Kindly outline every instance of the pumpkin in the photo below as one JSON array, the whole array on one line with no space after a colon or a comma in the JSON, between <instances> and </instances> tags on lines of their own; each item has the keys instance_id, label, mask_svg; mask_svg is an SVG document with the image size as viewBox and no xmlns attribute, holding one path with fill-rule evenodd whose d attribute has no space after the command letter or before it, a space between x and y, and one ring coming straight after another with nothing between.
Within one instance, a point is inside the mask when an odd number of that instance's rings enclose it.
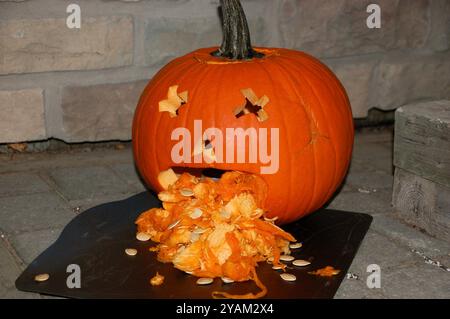
<instances>
[{"instance_id":1,"label":"pumpkin","mask_svg":"<svg viewBox=\"0 0 450 319\"><path fill-rule=\"evenodd\" d=\"M303 52L280 48L252 48L247 22L239 0L221 0L224 38L221 47L200 49L171 61L154 76L143 92L136 110L133 125L133 148L136 165L142 177L152 189L159 192L168 187L158 177L162 173L177 170L205 170L238 171L260 175L268 185L268 193L264 205L269 217L278 217L277 222L281 224L292 222L322 207L330 198L342 182L350 162L354 135L352 114L348 97L343 87L332 71L317 59ZM188 160L181 162L173 160L174 148L180 143L172 133L182 127L194 136L198 127L199 120L203 129L214 128L217 133L232 128L241 135L248 133L249 128L262 133L259 140L276 141L265 146L267 153L277 153L278 162L272 171L268 168L268 157L261 156L261 143L251 145L249 136L244 136L245 144L234 143L229 150L234 156L234 161L217 160L218 149L210 152L214 134L208 139L201 135L202 144L199 149L198 141L190 141L185 144L193 149L192 154L203 153L208 160L190 161L185 149L179 155ZM226 143L231 141L228 136L223 138Z\"/></svg>"}]
</instances>

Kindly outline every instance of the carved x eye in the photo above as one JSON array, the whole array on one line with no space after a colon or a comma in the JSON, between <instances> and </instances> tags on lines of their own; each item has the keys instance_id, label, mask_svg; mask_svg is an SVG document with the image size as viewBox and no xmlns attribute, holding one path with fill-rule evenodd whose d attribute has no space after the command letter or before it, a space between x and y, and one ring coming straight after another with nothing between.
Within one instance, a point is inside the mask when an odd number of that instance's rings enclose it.
<instances>
[{"instance_id":1,"label":"carved x eye","mask_svg":"<svg viewBox=\"0 0 450 319\"><path fill-rule=\"evenodd\" d=\"M269 103L269 99L265 94L259 99L251 88L247 89L242 89L241 92L246 99L245 104L235 109L234 114L237 119L241 117L248 114L255 114L258 120L262 122L268 119L269 117L267 113L263 108Z\"/></svg>"},{"instance_id":2,"label":"carved x eye","mask_svg":"<svg viewBox=\"0 0 450 319\"><path fill-rule=\"evenodd\" d=\"M167 99L159 102L159 112L168 112L171 118L178 116L178 111L180 107L188 102L188 91L185 91L181 93L178 93L178 85L173 86L169 87L167 95Z\"/></svg>"}]
</instances>

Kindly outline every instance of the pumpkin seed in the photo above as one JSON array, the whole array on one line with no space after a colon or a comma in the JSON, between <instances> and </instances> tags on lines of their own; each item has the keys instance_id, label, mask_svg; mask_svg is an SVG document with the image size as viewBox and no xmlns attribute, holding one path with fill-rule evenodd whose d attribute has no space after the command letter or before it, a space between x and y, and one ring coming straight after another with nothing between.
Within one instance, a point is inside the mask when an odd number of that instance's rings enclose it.
<instances>
[{"instance_id":1,"label":"pumpkin seed","mask_svg":"<svg viewBox=\"0 0 450 319\"><path fill-rule=\"evenodd\" d=\"M291 281L296 281L296 276L292 274L287 273L284 273L280 274L280 276L283 280L293 282Z\"/></svg>"},{"instance_id":2,"label":"pumpkin seed","mask_svg":"<svg viewBox=\"0 0 450 319\"><path fill-rule=\"evenodd\" d=\"M297 249L302 247L303 246L302 243L293 243L292 245L291 243L289 247L292 249Z\"/></svg>"},{"instance_id":3,"label":"pumpkin seed","mask_svg":"<svg viewBox=\"0 0 450 319\"><path fill-rule=\"evenodd\" d=\"M174 222L168 226L167 230L170 230L174 228L179 224L181 220L178 220Z\"/></svg>"},{"instance_id":4,"label":"pumpkin seed","mask_svg":"<svg viewBox=\"0 0 450 319\"><path fill-rule=\"evenodd\" d=\"M294 260L292 264L295 266L302 267L307 266L311 264L312 263L306 260L302 260L298 259L300 260Z\"/></svg>"},{"instance_id":5,"label":"pumpkin seed","mask_svg":"<svg viewBox=\"0 0 450 319\"><path fill-rule=\"evenodd\" d=\"M281 270L285 267L282 267L285 265L275 265L271 268L274 270Z\"/></svg>"},{"instance_id":6,"label":"pumpkin seed","mask_svg":"<svg viewBox=\"0 0 450 319\"><path fill-rule=\"evenodd\" d=\"M278 216L271 218L264 217L264 220L267 222L275 222L278 218Z\"/></svg>"},{"instance_id":7,"label":"pumpkin seed","mask_svg":"<svg viewBox=\"0 0 450 319\"><path fill-rule=\"evenodd\" d=\"M193 233L198 234L202 234L206 232L208 230L206 229L202 229L204 228L196 227L198 228L194 229Z\"/></svg>"},{"instance_id":8,"label":"pumpkin seed","mask_svg":"<svg viewBox=\"0 0 450 319\"><path fill-rule=\"evenodd\" d=\"M349 279L354 279L358 280L359 278L360 277L356 274L352 273L347 273L346 278Z\"/></svg>"},{"instance_id":9,"label":"pumpkin seed","mask_svg":"<svg viewBox=\"0 0 450 319\"><path fill-rule=\"evenodd\" d=\"M196 219L201 217L203 213L201 209L197 208L195 208L190 214L189 216L193 219Z\"/></svg>"},{"instance_id":10,"label":"pumpkin seed","mask_svg":"<svg viewBox=\"0 0 450 319\"><path fill-rule=\"evenodd\" d=\"M39 274L34 277L34 280L37 282L43 282L48 280L50 276L48 275L50 274L45 273L43 274Z\"/></svg>"},{"instance_id":11,"label":"pumpkin seed","mask_svg":"<svg viewBox=\"0 0 450 319\"><path fill-rule=\"evenodd\" d=\"M180 193L182 196L189 197L193 196L194 194L193 190L188 188L184 188L180 190Z\"/></svg>"},{"instance_id":12,"label":"pumpkin seed","mask_svg":"<svg viewBox=\"0 0 450 319\"><path fill-rule=\"evenodd\" d=\"M223 277L221 278L224 283L227 284L232 283L235 281L227 277Z\"/></svg>"},{"instance_id":13,"label":"pumpkin seed","mask_svg":"<svg viewBox=\"0 0 450 319\"><path fill-rule=\"evenodd\" d=\"M295 258L293 256L287 255L281 255L279 259L282 261L286 261L289 262L294 260Z\"/></svg>"},{"instance_id":14,"label":"pumpkin seed","mask_svg":"<svg viewBox=\"0 0 450 319\"><path fill-rule=\"evenodd\" d=\"M195 242L199 240L200 236L200 234L196 233L191 233L190 241L193 242Z\"/></svg>"},{"instance_id":15,"label":"pumpkin seed","mask_svg":"<svg viewBox=\"0 0 450 319\"><path fill-rule=\"evenodd\" d=\"M254 210L250 217L252 219L254 219L258 218L259 219L264 213L264 211L262 209L258 208Z\"/></svg>"},{"instance_id":16,"label":"pumpkin seed","mask_svg":"<svg viewBox=\"0 0 450 319\"><path fill-rule=\"evenodd\" d=\"M209 284L213 283L214 280L211 278L199 278L196 283L199 285L209 285Z\"/></svg>"},{"instance_id":17,"label":"pumpkin seed","mask_svg":"<svg viewBox=\"0 0 450 319\"><path fill-rule=\"evenodd\" d=\"M136 234L136 239L143 242L148 241L151 239L150 235L147 234L142 232L140 232Z\"/></svg>"},{"instance_id":18,"label":"pumpkin seed","mask_svg":"<svg viewBox=\"0 0 450 319\"><path fill-rule=\"evenodd\" d=\"M126 250L125 248L125 253L130 256L134 256L138 254L137 253L138 251L136 249L132 248L127 248Z\"/></svg>"},{"instance_id":19,"label":"pumpkin seed","mask_svg":"<svg viewBox=\"0 0 450 319\"><path fill-rule=\"evenodd\" d=\"M223 208L220 212L221 217L225 219L229 219L231 216L231 212L224 209Z\"/></svg>"}]
</instances>

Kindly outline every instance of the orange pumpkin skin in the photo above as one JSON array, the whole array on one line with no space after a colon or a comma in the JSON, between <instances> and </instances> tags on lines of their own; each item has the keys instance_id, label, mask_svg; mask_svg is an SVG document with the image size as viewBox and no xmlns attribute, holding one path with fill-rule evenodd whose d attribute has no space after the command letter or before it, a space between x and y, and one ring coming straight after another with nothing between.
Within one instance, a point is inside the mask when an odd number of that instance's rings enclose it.
<instances>
[{"instance_id":1,"label":"orange pumpkin skin","mask_svg":"<svg viewBox=\"0 0 450 319\"><path fill-rule=\"evenodd\" d=\"M186 127L193 133L194 120L202 120L203 129L215 127L225 132L226 128L268 128L270 139L270 128L279 128L279 170L274 174L260 176L267 182L269 190L265 207L270 217L278 216L280 224L292 222L322 207L331 197L343 180L350 162L354 135L352 114L349 101L343 86L331 71L318 60L303 52L275 48L271 49L255 48L256 51L265 53L265 58L235 61L214 57L209 54L218 48L201 49L174 60L164 67L148 84L141 97L135 114L133 126L133 146L135 161L142 177L155 192L163 190L157 179L158 173L171 167L210 168L241 171L260 175L260 166L267 166L258 159L258 163L227 163L173 164L171 157L172 148L178 141L171 141L171 132L178 127ZM245 104L245 98L240 91L251 87L258 97L265 95L271 100L264 108L270 118L260 123L254 114L248 114L237 119L233 112L237 107ZM189 91L189 102L180 108L177 117L171 118L167 112L159 112L158 103L167 98L168 87L179 84L178 92Z\"/></svg>"}]
</instances>

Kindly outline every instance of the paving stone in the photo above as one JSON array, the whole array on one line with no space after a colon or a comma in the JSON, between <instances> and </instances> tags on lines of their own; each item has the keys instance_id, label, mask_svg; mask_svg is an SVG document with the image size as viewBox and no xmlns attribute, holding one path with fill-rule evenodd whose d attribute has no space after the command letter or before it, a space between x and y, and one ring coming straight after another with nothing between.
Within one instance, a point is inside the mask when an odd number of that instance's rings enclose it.
<instances>
[{"instance_id":1,"label":"paving stone","mask_svg":"<svg viewBox=\"0 0 450 319\"><path fill-rule=\"evenodd\" d=\"M2 290L0 287L0 299L42 299L42 298L40 294L24 292L18 290L14 287L11 288Z\"/></svg>"},{"instance_id":2,"label":"paving stone","mask_svg":"<svg viewBox=\"0 0 450 319\"><path fill-rule=\"evenodd\" d=\"M32 173L9 173L7 174L0 174L0 196L7 196L27 194L33 193L46 192L50 191L50 187L37 175Z\"/></svg>"},{"instance_id":3,"label":"paving stone","mask_svg":"<svg viewBox=\"0 0 450 319\"><path fill-rule=\"evenodd\" d=\"M364 284L369 273L367 271L367 265L376 264L380 266L382 272L386 270L395 268L403 264L412 264L421 260L416 254L415 254L406 248L399 245L390 239L370 229L366 235L350 268L349 272L357 274L364 282Z\"/></svg>"},{"instance_id":4,"label":"paving stone","mask_svg":"<svg viewBox=\"0 0 450 319\"><path fill-rule=\"evenodd\" d=\"M145 187L144 183L141 179L137 170L137 169L133 163L120 163L116 164L109 165L122 179L126 180L129 185L134 187L137 190L141 191L145 191Z\"/></svg>"},{"instance_id":5,"label":"paving stone","mask_svg":"<svg viewBox=\"0 0 450 319\"><path fill-rule=\"evenodd\" d=\"M10 235L18 234L30 231L61 227L65 225L75 216L69 208L68 204L63 201L59 196L53 193L40 193L34 194L0 198L0 224L3 231Z\"/></svg>"},{"instance_id":6,"label":"paving stone","mask_svg":"<svg viewBox=\"0 0 450 319\"><path fill-rule=\"evenodd\" d=\"M346 178L348 178L349 175L357 173L366 173L370 171L371 171L365 164L360 161L355 160L352 158L347 174Z\"/></svg>"},{"instance_id":7,"label":"paving stone","mask_svg":"<svg viewBox=\"0 0 450 319\"><path fill-rule=\"evenodd\" d=\"M385 172L389 174L393 174L393 165L392 146L379 143L363 143L359 142L354 144L353 155L352 161L357 162L362 164L366 167L371 171L380 171Z\"/></svg>"},{"instance_id":8,"label":"paving stone","mask_svg":"<svg viewBox=\"0 0 450 319\"><path fill-rule=\"evenodd\" d=\"M8 238L10 242L14 248L17 252L20 258L27 264L29 264L39 255L53 243L55 242L62 230L62 226L60 229L49 229L37 231L27 232L17 235L12 236Z\"/></svg>"},{"instance_id":9,"label":"paving stone","mask_svg":"<svg viewBox=\"0 0 450 319\"><path fill-rule=\"evenodd\" d=\"M100 196L93 198L84 199L76 200L71 200L70 199L69 204L72 208L74 212L79 213L91 208L97 206L107 203L123 200L130 197L134 195L135 194L114 194L112 195L108 195ZM141 192L137 191L136 194Z\"/></svg>"},{"instance_id":10,"label":"paving stone","mask_svg":"<svg viewBox=\"0 0 450 319\"><path fill-rule=\"evenodd\" d=\"M382 144L389 147L393 145L394 135L394 127L390 126L391 127L377 127L365 128L357 129L355 133L355 144L359 144L374 143Z\"/></svg>"},{"instance_id":11,"label":"paving stone","mask_svg":"<svg viewBox=\"0 0 450 319\"><path fill-rule=\"evenodd\" d=\"M356 188L361 188L367 190L389 189L392 193L393 181L393 176L387 173L381 171L375 172L357 172L347 175L346 183L350 184Z\"/></svg>"},{"instance_id":12,"label":"paving stone","mask_svg":"<svg viewBox=\"0 0 450 319\"><path fill-rule=\"evenodd\" d=\"M3 241L0 238L0 299L39 299L41 295L18 291L15 287L15 281L22 271L15 261L12 255L11 255Z\"/></svg>"},{"instance_id":13,"label":"paving stone","mask_svg":"<svg viewBox=\"0 0 450 319\"><path fill-rule=\"evenodd\" d=\"M366 283L367 279L370 274L367 271L367 267L372 264L376 264L380 266L382 279L385 271L396 269L402 265L407 264L413 264L421 260L418 256L407 249L398 245L386 237L377 233L373 230L369 230L355 257L348 272L358 276L358 279L344 279L344 280L335 297L340 299L347 298L361 298L365 299L370 298L385 298L381 290L377 288L369 289Z\"/></svg>"},{"instance_id":14,"label":"paving stone","mask_svg":"<svg viewBox=\"0 0 450 319\"><path fill-rule=\"evenodd\" d=\"M374 230L410 249L415 249L431 257L450 254L450 245L444 241L436 239L428 235L402 223L396 219L386 215L375 215L371 227Z\"/></svg>"},{"instance_id":15,"label":"paving stone","mask_svg":"<svg viewBox=\"0 0 450 319\"><path fill-rule=\"evenodd\" d=\"M20 275L21 271L20 267L18 266L13 257L6 247L6 246L2 239L0 239L0 299L2 294L2 293L14 286L14 282L16 278Z\"/></svg>"},{"instance_id":16,"label":"paving stone","mask_svg":"<svg viewBox=\"0 0 450 319\"><path fill-rule=\"evenodd\" d=\"M450 299L450 273L434 266L421 263L413 266L407 266L383 273L381 277L381 289L382 293L390 298L423 299Z\"/></svg>"},{"instance_id":17,"label":"paving stone","mask_svg":"<svg viewBox=\"0 0 450 319\"><path fill-rule=\"evenodd\" d=\"M375 288L371 289L367 287L365 277L357 279L359 280L353 279L344 279L335 295L334 299L380 299L387 298L381 293L380 289Z\"/></svg>"},{"instance_id":18,"label":"paving stone","mask_svg":"<svg viewBox=\"0 0 450 319\"><path fill-rule=\"evenodd\" d=\"M372 192L367 194L356 191L352 192L342 192L336 195L326 208L331 209L342 210L363 213L372 214L370 215L378 214L382 214L389 213L392 211L391 200L386 199L386 196L382 196L383 193L379 191L376 193Z\"/></svg>"},{"instance_id":19,"label":"paving stone","mask_svg":"<svg viewBox=\"0 0 450 319\"><path fill-rule=\"evenodd\" d=\"M95 197L111 194L125 194L130 193L130 187L111 170L102 166L87 166L85 167L80 167L62 168L56 169L50 172L50 176L54 181L59 191L69 200L84 199L97 198Z\"/></svg>"}]
</instances>

